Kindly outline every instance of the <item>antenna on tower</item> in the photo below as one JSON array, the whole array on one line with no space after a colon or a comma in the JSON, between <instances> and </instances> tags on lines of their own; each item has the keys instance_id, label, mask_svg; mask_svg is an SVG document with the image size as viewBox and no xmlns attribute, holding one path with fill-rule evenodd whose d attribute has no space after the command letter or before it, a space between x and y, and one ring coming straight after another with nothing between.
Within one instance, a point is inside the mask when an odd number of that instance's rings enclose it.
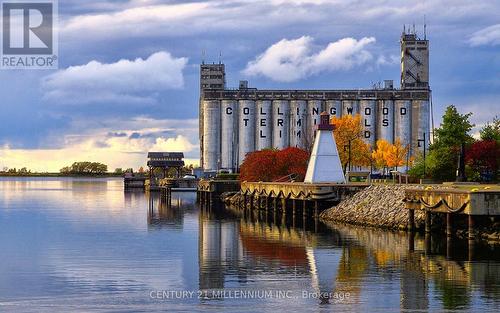
<instances>
[{"instance_id":1,"label":"antenna on tower","mask_svg":"<svg viewBox=\"0 0 500 313\"><path fill-rule=\"evenodd\" d=\"M206 53L204 49L202 51L202 65L206 64L205 63L205 55Z\"/></svg>"},{"instance_id":2,"label":"antenna on tower","mask_svg":"<svg viewBox=\"0 0 500 313\"><path fill-rule=\"evenodd\" d=\"M426 40L426 16L424 13L424 40Z\"/></svg>"},{"instance_id":3,"label":"antenna on tower","mask_svg":"<svg viewBox=\"0 0 500 313\"><path fill-rule=\"evenodd\" d=\"M219 64L223 63L222 62L222 53L220 50L219 55Z\"/></svg>"},{"instance_id":4,"label":"antenna on tower","mask_svg":"<svg viewBox=\"0 0 500 313\"><path fill-rule=\"evenodd\" d=\"M413 25L413 34L416 35L415 24L414 22Z\"/></svg>"},{"instance_id":5,"label":"antenna on tower","mask_svg":"<svg viewBox=\"0 0 500 313\"><path fill-rule=\"evenodd\" d=\"M403 28L403 34L406 34L406 26L404 23Z\"/></svg>"}]
</instances>

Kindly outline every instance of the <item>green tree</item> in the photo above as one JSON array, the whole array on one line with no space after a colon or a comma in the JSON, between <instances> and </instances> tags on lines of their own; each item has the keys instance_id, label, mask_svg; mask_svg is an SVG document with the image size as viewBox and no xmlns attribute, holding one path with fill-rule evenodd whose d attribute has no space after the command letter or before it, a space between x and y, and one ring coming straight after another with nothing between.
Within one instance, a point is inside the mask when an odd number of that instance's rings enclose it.
<instances>
[{"instance_id":1,"label":"green tree","mask_svg":"<svg viewBox=\"0 0 500 313\"><path fill-rule=\"evenodd\" d=\"M460 114L454 105L449 105L446 109L440 128L435 129L435 141L431 148L454 147L458 147L462 145L462 143L468 144L473 142L474 140L470 133L470 132L475 125L470 122L469 119L472 115L472 113Z\"/></svg>"},{"instance_id":2,"label":"green tree","mask_svg":"<svg viewBox=\"0 0 500 313\"><path fill-rule=\"evenodd\" d=\"M458 164L458 149L447 147L434 147L430 152L427 158L426 163L429 175L436 181L454 181L456 177Z\"/></svg>"},{"instance_id":3,"label":"green tree","mask_svg":"<svg viewBox=\"0 0 500 313\"><path fill-rule=\"evenodd\" d=\"M494 140L498 142L500 142L500 120L497 115L490 124L490 122L488 122L480 131L480 135L481 139L485 141L488 140Z\"/></svg>"},{"instance_id":4,"label":"green tree","mask_svg":"<svg viewBox=\"0 0 500 313\"><path fill-rule=\"evenodd\" d=\"M474 126L469 120L473 113L460 114L454 105L447 106L440 128L435 129L435 141L430 147L425 161L426 169L426 176L438 181L451 181L455 180L458 163L458 157L461 145L464 143L468 145L475 141L470 134L470 132ZM419 156L410 171L410 174L416 177L423 177L424 162L422 156Z\"/></svg>"}]
</instances>

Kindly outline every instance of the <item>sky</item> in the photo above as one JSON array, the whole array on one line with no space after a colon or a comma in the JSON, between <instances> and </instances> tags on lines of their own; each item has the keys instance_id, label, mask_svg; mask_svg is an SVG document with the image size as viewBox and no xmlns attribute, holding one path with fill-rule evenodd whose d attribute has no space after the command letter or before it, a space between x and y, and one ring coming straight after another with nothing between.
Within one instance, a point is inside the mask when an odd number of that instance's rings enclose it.
<instances>
[{"instance_id":1,"label":"sky","mask_svg":"<svg viewBox=\"0 0 500 313\"><path fill-rule=\"evenodd\" d=\"M287 0L189 1L123 0L104 1L59 0L59 70L0 70L0 168L26 167L33 170L54 172L76 161L95 161L107 164L110 170L117 168L138 168L145 165L147 151L183 151L189 163L198 163L199 154L198 122L199 68L200 61L225 63L228 87L237 86L239 80L249 80L249 86L258 88L313 89L370 88L373 84L391 78L399 87L399 39L404 26L413 28L414 23L418 35L423 36L424 15L427 26L427 37L430 41L430 84L433 94L434 114L437 127L446 106L454 103L462 113L472 112L476 131L500 112L500 0L412 0Z\"/></svg>"}]
</instances>

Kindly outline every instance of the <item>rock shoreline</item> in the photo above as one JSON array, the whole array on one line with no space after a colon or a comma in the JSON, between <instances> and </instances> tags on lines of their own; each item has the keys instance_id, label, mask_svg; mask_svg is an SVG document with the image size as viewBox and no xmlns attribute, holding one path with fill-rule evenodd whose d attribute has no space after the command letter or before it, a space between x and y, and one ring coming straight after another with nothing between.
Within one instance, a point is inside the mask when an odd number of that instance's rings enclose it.
<instances>
[{"instance_id":1,"label":"rock shoreline","mask_svg":"<svg viewBox=\"0 0 500 313\"><path fill-rule=\"evenodd\" d=\"M321 213L320 218L326 220L363 226L378 227L396 230L406 230L408 227L408 212L403 201L405 194L406 185L372 185L348 198L337 205ZM417 228L423 227L425 220L425 215L423 211L415 211L415 223Z\"/></svg>"}]
</instances>

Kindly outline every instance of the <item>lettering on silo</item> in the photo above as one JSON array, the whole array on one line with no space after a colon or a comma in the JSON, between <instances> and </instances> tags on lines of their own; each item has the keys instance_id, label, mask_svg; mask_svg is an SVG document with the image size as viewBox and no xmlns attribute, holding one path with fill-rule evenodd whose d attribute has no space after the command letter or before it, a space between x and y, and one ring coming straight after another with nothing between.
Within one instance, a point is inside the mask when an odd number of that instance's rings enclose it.
<instances>
[{"instance_id":1,"label":"lettering on silo","mask_svg":"<svg viewBox=\"0 0 500 313\"><path fill-rule=\"evenodd\" d=\"M266 121L266 119L260 119L260 125L261 127L265 127L267 126ZM260 138L267 138L267 137L263 132L263 130L260 130ZM265 115L265 113L262 113L262 109L260 114Z\"/></svg>"},{"instance_id":2,"label":"lettering on silo","mask_svg":"<svg viewBox=\"0 0 500 313\"><path fill-rule=\"evenodd\" d=\"M378 122L378 139L384 139L390 143L394 143L394 134L395 112L400 112L395 110L395 102L392 100L379 100L378 105L379 105L378 110L379 115Z\"/></svg>"},{"instance_id":3,"label":"lettering on silo","mask_svg":"<svg viewBox=\"0 0 500 313\"><path fill-rule=\"evenodd\" d=\"M272 112L271 111L271 102L266 100L262 100L257 102L257 108L258 115L256 121L257 132L256 145L256 150L260 150L272 147L272 130L273 122L271 119Z\"/></svg>"},{"instance_id":4,"label":"lettering on silo","mask_svg":"<svg viewBox=\"0 0 500 313\"><path fill-rule=\"evenodd\" d=\"M277 121L277 126L279 126L283 127L284 120L280 118L278 118ZM280 107L278 107L277 110L277 115L284 115L283 112L280 111ZM282 138L282 130L280 130L279 133L279 138Z\"/></svg>"},{"instance_id":5,"label":"lettering on silo","mask_svg":"<svg viewBox=\"0 0 500 313\"><path fill-rule=\"evenodd\" d=\"M384 127L388 127L389 125L389 119L387 118L389 115L389 108L385 107L382 109L382 113L384 117L384 119L382 121L382 126Z\"/></svg>"},{"instance_id":6,"label":"lettering on silo","mask_svg":"<svg viewBox=\"0 0 500 313\"><path fill-rule=\"evenodd\" d=\"M319 108L315 107L313 107L312 110L312 114L313 116L316 115L316 116L319 115ZM313 117L313 119L314 125L317 125L317 121L316 117Z\"/></svg>"},{"instance_id":7,"label":"lettering on silo","mask_svg":"<svg viewBox=\"0 0 500 313\"><path fill-rule=\"evenodd\" d=\"M301 127L302 125L302 119L300 113L300 109L298 106L296 109L296 114L299 118L297 119L296 124L297 127ZM301 138L301 130L299 129L296 133L296 137L299 138Z\"/></svg>"},{"instance_id":8,"label":"lettering on silo","mask_svg":"<svg viewBox=\"0 0 500 313\"><path fill-rule=\"evenodd\" d=\"M370 107L366 107L364 111L365 115L366 116L370 116L372 112L372 110ZM365 130L364 135L365 138L368 139L371 137L371 131L369 130ZM371 127L371 123L370 123L368 118L365 118L364 121L364 126L367 127Z\"/></svg>"},{"instance_id":9,"label":"lettering on silo","mask_svg":"<svg viewBox=\"0 0 500 313\"><path fill-rule=\"evenodd\" d=\"M248 107L244 107L243 110L243 114L245 115L249 115L250 113L250 109ZM244 118L243 120L244 122L244 126L247 127L248 127L248 123L249 119L248 118Z\"/></svg>"}]
</instances>

